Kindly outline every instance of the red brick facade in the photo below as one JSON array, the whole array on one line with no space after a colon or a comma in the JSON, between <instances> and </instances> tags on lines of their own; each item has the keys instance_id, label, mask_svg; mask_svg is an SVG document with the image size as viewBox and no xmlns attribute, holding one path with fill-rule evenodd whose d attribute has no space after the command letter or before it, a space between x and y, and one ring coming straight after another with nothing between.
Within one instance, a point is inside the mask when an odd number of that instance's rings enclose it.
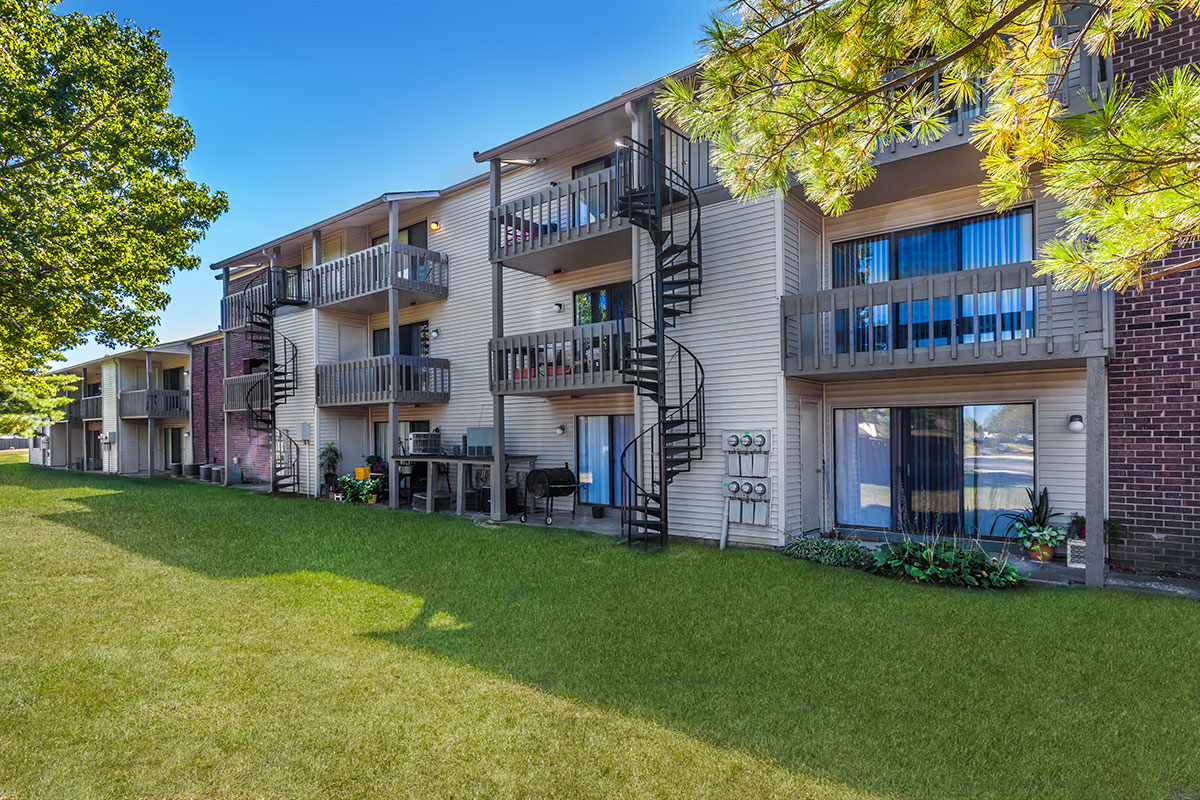
<instances>
[{"instance_id":1,"label":"red brick facade","mask_svg":"<svg viewBox=\"0 0 1200 800\"><path fill-rule=\"evenodd\" d=\"M222 340L217 340L192 345L192 370L191 379L193 458L197 463L224 464L224 361ZM243 411L230 414L232 455L240 461L244 481L268 481L271 457L269 439L266 434L249 431L249 415ZM244 374L244 360L256 354L240 331L231 334L231 374L236 375Z\"/></svg>"},{"instance_id":2,"label":"red brick facade","mask_svg":"<svg viewBox=\"0 0 1200 800\"><path fill-rule=\"evenodd\" d=\"M1131 291L1117 297L1115 307L1115 353L1109 364L1110 516L1128 527L1124 534L1110 538L1110 558L1113 564L1147 571L1200 574L1200 308L1200 270L1190 270L1150 283L1141 294ZM1113 71L1143 85L1166 68L1200 61L1200 18L1186 15L1165 29L1157 29L1147 38L1118 43L1113 55ZM1182 249L1153 269L1200 257L1200 244Z\"/></svg>"}]
</instances>

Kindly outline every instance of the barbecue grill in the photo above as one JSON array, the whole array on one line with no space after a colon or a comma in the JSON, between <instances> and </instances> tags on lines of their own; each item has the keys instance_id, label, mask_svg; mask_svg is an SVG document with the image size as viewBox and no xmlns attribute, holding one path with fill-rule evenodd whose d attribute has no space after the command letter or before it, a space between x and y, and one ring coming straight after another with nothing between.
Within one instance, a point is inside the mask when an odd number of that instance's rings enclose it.
<instances>
[{"instance_id":1,"label":"barbecue grill","mask_svg":"<svg viewBox=\"0 0 1200 800\"><path fill-rule=\"evenodd\" d=\"M572 519L575 519L578 491L578 482L575 474L565 462L563 468L537 469L530 471L526 477L525 488L526 499L525 510L520 516L521 523L527 522L529 515L537 513L537 500L545 500L545 525L552 525L555 498L571 496Z\"/></svg>"}]
</instances>

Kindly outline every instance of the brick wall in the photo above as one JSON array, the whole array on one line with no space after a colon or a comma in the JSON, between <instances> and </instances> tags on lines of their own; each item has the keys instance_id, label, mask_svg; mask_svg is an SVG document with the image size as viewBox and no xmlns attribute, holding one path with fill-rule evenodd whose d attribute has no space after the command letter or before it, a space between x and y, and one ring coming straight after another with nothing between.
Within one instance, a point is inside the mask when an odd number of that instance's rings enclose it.
<instances>
[{"instance_id":1,"label":"brick wall","mask_svg":"<svg viewBox=\"0 0 1200 800\"><path fill-rule=\"evenodd\" d=\"M1115 308L1115 353L1109 364L1110 516L1128 526L1126 533L1109 541L1112 564L1146 571L1200 574L1200 310L1200 270L1190 270L1152 282L1141 294L1131 291L1117 297ZM1186 14L1164 29L1155 29L1148 38L1119 42L1113 53L1113 72L1143 85L1164 69L1200 60L1200 18ZM1155 269L1200 257L1200 245L1192 245L1151 266Z\"/></svg>"},{"instance_id":2,"label":"brick wall","mask_svg":"<svg viewBox=\"0 0 1200 800\"><path fill-rule=\"evenodd\" d=\"M224 464L224 434L222 385L223 371L223 346L220 340L192 345L191 394L192 452L195 463Z\"/></svg>"},{"instance_id":3,"label":"brick wall","mask_svg":"<svg viewBox=\"0 0 1200 800\"><path fill-rule=\"evenodd\" d=\"M224 464L224 365L222 340L193 345L193 367L191 379L192 405L193 456L198 463ZM232 456L239 458L245 482L268 481L271 456L269 439L265 433L250 431L248 413L238 412L230 415ZM230 336L231 375L244 375L243 359L256 355L252 346L239 330ZM208 413L207 428L205 421L206 408Z\"/></svg>"}]
</instances>

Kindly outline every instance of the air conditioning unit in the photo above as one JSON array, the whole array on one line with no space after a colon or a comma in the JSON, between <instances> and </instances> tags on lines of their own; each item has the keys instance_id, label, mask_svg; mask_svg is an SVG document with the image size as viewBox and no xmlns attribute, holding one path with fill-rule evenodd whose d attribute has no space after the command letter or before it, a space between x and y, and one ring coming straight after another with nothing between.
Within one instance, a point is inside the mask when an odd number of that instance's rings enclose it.
<instances>
[{"instance_id":1,"label":"air conditioning unit","mask_svg":"<svg viewBox=\"0 0 1200 800\"><path fill-rule=\"evenodd\" d=\"M440 433L426 432L411 432L409 435L409 453L412 455L439 455L442 451Z\"/></svg>"},{"instance_id":2,"label":"air conditioning unit","mask_svg":"<svg viewBox=\"0 0 1200 800\"><path fill-rule=\"evenodd\" d=\"M471 457L491 457L493 453L493 427L467 427L466 432L466 456Z\"/></svg>"}]
</instances>

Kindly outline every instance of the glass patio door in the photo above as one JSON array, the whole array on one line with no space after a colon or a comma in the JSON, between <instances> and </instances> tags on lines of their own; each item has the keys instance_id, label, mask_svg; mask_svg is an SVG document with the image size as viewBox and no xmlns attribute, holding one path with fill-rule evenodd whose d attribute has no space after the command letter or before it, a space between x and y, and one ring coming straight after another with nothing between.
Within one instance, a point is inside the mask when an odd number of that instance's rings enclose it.
<instances>
[{"instance_id":1,"label":"glass patio door","mask_svg":"<svg viewBox=\"0 0 1200 800\"><path fill-rule=\"evenodd\" d=\"M578 417L576 422L577 432L578 476L580 484L579 499L583 503L618 506L623 503L623 482L621 478L620 457L633 435L633 415L596 415Z\"/></svg>"},{"instance_id":2,"label":"glass patio door","mask_svg":"<svg viewBox=\"0 0 1200 800\"><path fill-rule=\"evenodd\" d=\"M895 449L896 517L901 523L901 530L918 534L953 533L961 530L962 464L961 407L917 407L896 409L898 420L898 445Z\"/></svg>"}]
</instances>

